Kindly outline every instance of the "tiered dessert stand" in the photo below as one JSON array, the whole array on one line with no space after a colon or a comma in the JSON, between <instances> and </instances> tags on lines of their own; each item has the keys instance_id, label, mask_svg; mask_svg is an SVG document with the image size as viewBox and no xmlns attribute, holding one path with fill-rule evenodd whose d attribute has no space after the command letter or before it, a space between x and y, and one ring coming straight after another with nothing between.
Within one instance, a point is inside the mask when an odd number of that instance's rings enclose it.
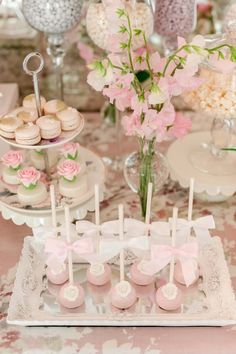
<instances>
[{"instance_id":1,"label":"tiered dessert stand","mask_svg":"<svg viewBox=\"0 0 236 354\"><path fill-rule=\"evenodd\" d=\"M76 219L84 219L88 211L94 211L94 185L99 183L100 189L100 199L103 200L103 185L105 177L105 170L103 162L98 156L88 149L81 147L79 153L86 166L86 171L88 182L88 190L84 194L74 198L65 198L58 194L56 186L56 212L58 213L60 223L63 223L63 208L65 204L69 205L71 216ZM0 186L0 210L4 219L10 219L17 225L27 224L31 228L35 229L41 226L51 225L51 206L49 193L45 202L35 206L29 205L22 205L17 198L16 190L12 189L1 181ZM58 177L52 173L49 164L48 152L52 149L57 149L61 147L65 144L77 138L84 128L84 119L82 115L80 122L77 128L71 131L62 131L59 137L52 140L47 140L43 139L36 145L23 145L18 143L13 139L8 139L1 136L0 137L5 143L14 148L23 149L26 155L31 150L39 150L44 152L45 171L46 181L45 183L49 186L51 184L57 185ZM25 72L33 77L34 89L38 113L40 110L40 97L37 74L42 70L44 64L43 59L39 53L30 53L25 59L23 65ZM33 56L40 60L39 68L33 71L28 69L28 62ZM1 171L2 166L0 166Z\"/></svg>"}]
</instances>

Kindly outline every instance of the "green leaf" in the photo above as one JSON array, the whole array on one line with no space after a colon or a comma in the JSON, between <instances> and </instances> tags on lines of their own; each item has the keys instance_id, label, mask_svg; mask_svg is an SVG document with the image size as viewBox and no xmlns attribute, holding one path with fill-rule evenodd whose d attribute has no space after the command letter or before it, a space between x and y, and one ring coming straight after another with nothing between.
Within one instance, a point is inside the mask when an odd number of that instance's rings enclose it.
<instances>
[{"instance_id":1,"label":"green leaf","mask_svg":"<svg viewBox=\"0 0 236 354\"><path fill-rule=\"evenodd\" d=\"M120 48L122 49L126 49L128 45L126 44L128 43L122 42L120 44Z\"/></svg>"},{"instance_id":2,"label":"green leaf","mask_svg":"<svg viewBox=\"0 0 236 354\"><path fill-rule=\"evenodd\" d=\"M183 48L187 53L191 53L191 50L189 45L188 45Z\"/></svg>"},{"instance_id":3,"label":"green leaf","mask_svg":"<svg viewBox=\"0 0 236 354\"><path fill-rule=\"evenodd\" d=\"M121 25L119 31L119 33L123 33L127 32L127 27L125 25Z\"/></svg>"},{"instance_id":4,"label":"green leaf","mask_svg":"<svg viewBox=\"0 0 236 354\"><path fill-rule=\"evenodd\" d=\"M142 30L140 29L134 29L135 36L139 36L142 32Z\"/></svg>"},{"instance_id":5,"label":"green leaf","mask_svg":"<svg viewBox=\"0 0 236 354\"><path fill-rule=\"evenodd\" d=\"M236 62L236 47L233 47L233 45L230 49L231 53L230 61L231 59L231 61Z\"/></svg>"},{"instance_id":6,"label":"green leaf","mask_svg":"<svg viewBox=\"0 0 236 354\"><path fill-rule=\"evenodd\" d=\"M218 54L218 59L221 59L219 58L224 59L225 59L225 57L223 53L223 51L222 53L219 49Z\"/></svg>"},{"instance_id":7,"label":"green leaf","mask_svg":"<svg viewBox=\"0 0 236 354\"><path fill-rule=\"evenodd\" d=\"M144 60L142 56L139 56L136 58L136 62L140 64L144 61L142 60Z\"/></svg>"},{"instance_id":8,"label":"green leaf","mask_svg":"<svg viewBox=\"0 0 236 354\"><path fill-rule=\"evenodd\" d=\"M116 14L117 12L118 17L120 18L125 15L125 10L123 9L117 9Z\"/></svg>"},{"instance_id":9,"label":"green leaf","mask_svg":"<svg viewBox=\"0 0 236 354\"><path fill-rule=\"evenodd\" d=\"M150 73L148 71L144 70L140 71L139 71L135 74L137 78L140 83L144 82L148 79L150 78Z\"/></svg>"}]
</instances>

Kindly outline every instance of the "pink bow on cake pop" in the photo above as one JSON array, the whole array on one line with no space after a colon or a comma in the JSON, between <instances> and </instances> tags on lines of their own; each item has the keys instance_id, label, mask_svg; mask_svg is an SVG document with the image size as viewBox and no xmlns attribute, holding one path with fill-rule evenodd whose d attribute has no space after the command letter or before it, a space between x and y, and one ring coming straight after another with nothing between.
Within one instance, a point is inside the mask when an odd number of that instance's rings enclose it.
<instances>
[{"instance_id":1,"label":"pink bow on cake pop","mask_svg":"<svg viewBox=\"0 0 236 354\"><path fill-rule=\"evenodd\" d=\"M191 284L195 278L195 272L197 267L198 249L198 242L188 242L178 247L174 247L170 245L151 245L151 261L143 265L144 269L147 274L153 275L161 270L167 266L171 261L173 257L179 260L182 268L183 276L187 286Z\"/></svg>"},{"instance_id":2,"label":"pink bow on cake pop","mask_svg":"<svg viewBox=\"0 0 236 354\"><path fill-rule=\"evenodd\" d=\"M45 252L50 254L50 255L47 261L47 264L51 263L51 259L55 259L55 258L61 262L63 264L68 257L69 250L70 251L71 250L75 253L81 256L82 258L86 259L86 255L93 253L94 249L93 242L91 238L82 239L69 244L64 240L55 238L51 238L46 241L45 246Z\"/></svg>"}]
</instances>

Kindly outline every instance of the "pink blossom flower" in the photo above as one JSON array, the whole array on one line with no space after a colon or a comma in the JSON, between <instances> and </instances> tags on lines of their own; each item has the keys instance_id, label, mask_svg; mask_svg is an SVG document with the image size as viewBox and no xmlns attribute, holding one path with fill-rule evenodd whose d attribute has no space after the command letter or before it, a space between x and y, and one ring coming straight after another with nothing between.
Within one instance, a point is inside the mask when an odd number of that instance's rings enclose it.
<instances>
[{"instance_id":1,"label":"pink blossom flower","mask_svg":"<svg viewBox=\"0 0 236 354\"><path fill-rule=\"evenodd\" d=\"M78 42L77 45L77 47L79 50L80 57L84 60L85 60L86 64L90 64L94 59L94 51L91 47L86 44L82 42Z\"/></svg>"},{"instance_id":2,"label":"pink blossom flower","mask_svg":"<svg viewBox=\"0 0 236 354\"><path fill-rule=\"evenodd\" d=\"M104 89L103 92L104 95L110 98L110 102L113 103L114 103L115 100L115 103L118 110L123 111L127 108L129 108L131 104L131 100L133 96L133 92L131 89L127 88L121 88L114 85L110 85L109 87Z\"/></svg>"},{"instance_id":3,"label":"pink blossom flower","mask_svg":"<svg viewBox=\"0 0 236 354\"><path fill-rule=\"evenodd\" d=\"M123 88L124 86L130 88L132 81L133 83L134 78L134 74L132 73L128 73L124 75L119 75L118 79L116 83L117 85L121 85Z\"/></svg>"},{"instance_id":4,"label":"pink blossom flower","mask_svg":"<svg viewBox=\"0 0 236 354\"><path fill-rule=\"evenodd\" d=\"M68 159L63 161L58 165L57 170L59 175L63 177L67 180L69 181L73 181L75 177L79 174L81 169L80 165L76 162Z\"/></svg>"},{"instance_id":5,"label":"pink blossom flower","mask_svg":"<svg viewBox=\"0 0 236 354\"><path fill-rule=\"evenodd\" d=\"M140 116L134 113L133 113L130 115L123 116L122 121L123 122L121 122L127 136L134 136L138 134L139 134L141 126Z\"/></svg>"},{"instance_id":6,"label":"pink blossom flower","mask_svg":"<svg viewBox=\"0 0 236 354\"><path fill-rule=\"evenodd\" d=\"M176 72L174 77L176 81L183 91L190 91L195 89L199 87L204 81L202 78L194 77L189 75L189 72L184 69L179 69L181 70L176 70Z\"/></svg>"},{"instance_id":7,"label":"pink blossom flower","mask_svg":"<svg viewBox=\"0 0 236 354\"><path fill-rule=\"evenodd\" d=\"M10 150L2 156L1 160L5 166L10 167L14 169L18 169L23 161L23 155L21 151Z\"/></svg>"},{"instance_id":8,"label":"pink blossom flower","mask_svg":"<svg viewBox=\"0 0 236 354\"><path fill-rule=\"evenodd\" d=\"M76 159L80 145L78 142L69 142L71 143L66 143L61 150L61 152L66 159L72 159L72 160Z\"/></svg>"},{"instance_id":9,"label":"pink blossom flower","mask_svg":"<svg viewBox=\"0 0 236 354\"><path fill-rule=\"evenodd\" d=\"M160 121L161 122L163 126L167 126L172 124L174 122L175 116L175 111L174 107L170 102L166 102L163 107L161 111L158 114L158 121Z\"/></svg>"},{"instance_id":10,"label":"pink blossom flower","mask_svg":"<svg viewBox=\"0 0 236 354\"><path fill-rule=\"evenodd\" d=\"M148 111L149 107L148 108L147 96L147 94L145 98L141 98L137 95L135 93L131 99L131 107L135 114L140 115L141 115L143 111L144 113Z\"/></svg>"},{"instance_id":11,"label":"pink blossom flower","mask_svg":"<svg viewBox=\"0 0 236 354\"><path fill-rule=\"evenodd\" d=\"M150 55L150 60L149 58L151 69L155 72L153 73L162 72L166 63L166 58L161 58L158 52L154 52L154 53Z\"/></svg>"},{"instance_id":12,"label":"pink blossom flower","mask_svg":"<svg viewBox=\"0 0 236 354\"><path fill-rule=\"evenodd\" d=\"M38 170L33 167L28 167L18 171L17 175L21 183L26 187L35 186L39 180L41 176L41 174Z\"/></svg>"},{"instance_id":13,"label":"pink blossom flower","mask_svg":"<svg viewBox=\"0 0 236 354\"><path fill-rule=\"evenodd\" d=\"M168 135L173 137L176 138L181 138L185 136L191 129L192 128L192 124L191 120L187 117L180 113L176 113L175 119L173 125L168 131Z\"/></svg>"},{"instance_id":14,"label":"pink blossom flower","mask_svg":"<svg viewBox=\"0 0 236 354\"><path fill-rule=\"evenodd\" d=\"M105 86L110 84L113 81L114 77L113 71L107 60L104 60L104 61L100 63L100 65L93 70L88 74L87 79L88 84L92 86L96 91L102 91Z\"/></svg>"},{"instance_id":15,"label":"pink blossom flower","mask_svg":"<svg viewBox=\"0 0 236 354\"><path fill-rule=\"evenodd\" d=\"M218 54L213 54L215 55L211 55L209 59L209 64L213 66L213 68L223 73L224 74L228 74L232 72L235 68L235 63L227 59L224 59L218 58Z\"/></svg>"},{"instance_id":16,"label":"pink blossom flower","mask_svg":"<svg viewBox=\"0 0 236 354\"><path fill-rule=\"evenodd\" d=\"M152 85L151 92L149 96L148 95L148 100L149 104L154 105L161 104L168 100L169 98L169 96L167 88L168 86L166 80L166 85L162 85L164 86L160 87L160 82L159 85L155 84Z\"/></svg>"}]
</instances>

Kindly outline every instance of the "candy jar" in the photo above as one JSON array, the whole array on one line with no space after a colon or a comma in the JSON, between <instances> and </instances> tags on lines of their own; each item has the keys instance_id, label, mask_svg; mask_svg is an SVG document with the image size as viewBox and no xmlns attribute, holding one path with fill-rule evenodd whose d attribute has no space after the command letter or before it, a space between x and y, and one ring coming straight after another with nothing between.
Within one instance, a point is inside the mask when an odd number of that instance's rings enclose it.
<instances>
[{"instance_id":1,"label":"candy jar","mask_svg":"<svg viewBox=\"0 0 236 354\"><path fill-rule=\"evenodd\" d=\"M164 42L165 48L167 53L174 50L177 46L177 37L180 36L185 37L190 33L194 31L196 24L196 0L174 0L157 0L154 8L154 21L155 31L164 38Z\"/></svg>"},{"instance_id":2,"label":"candy jar","mask_svg":"<svg viewBox=\"0 0 236 354\"><path fill-rule=\"evenodd\" d=\"M87 31L90 37L97 46L104 50L109 51L110 41L111 35L119 33L119 23L120 19L116 13L116 9L110 0L103 0L99 1L95 0L89 5L87 13L86 21ZM147 38L152 34L153 30L153 17L152 12L150 8L146 3L142 1L126 0L121 0L124 6L130 17L131 25L135 24L135 28L142 29L145 33ZM143 36L137 36L133 39L134 41L133 47L137 49L144 45Z\"/></svg>"},{"instance_id":3,"label":"candy jar","mask_svg":"<svg viewBox=\"0 0 236 354\"><path fill-rule=\"evenodd\" d=\"M53 0L43 0L39 1L35 0L23 0L22 7L25 18L33 28L46 34L47 40L47 52L51 57L57 76L57 86L56 91L63 99L63 83L62 76L63 60L66 53L65 48L64 34L79 23L81 14L83 1L81 0L72 0L68 1L60 0L55 1Z\"/></svg>"},{"instance_id":4,"label":"candy jar","mask_svg":"<svg viewBox=\"0 0 236 354\"><path fill-rule=\"evenodd\" d=\"M205 63L201 68L198 76L203 79L202 85L195 90L185 96L185 99L190 106L197 111L201 111L207 118L212 120L210 131L211 139L207 142L200 142L198 148L190 152L189 159L194 167L205 173L217 176L228 176L236 173L235 160L234 156L230 153L223 150L232 144L234 126L234 122L236 115L236 70L234 69L227 73L209 63Z\"/></svg>"}]
</instances>

